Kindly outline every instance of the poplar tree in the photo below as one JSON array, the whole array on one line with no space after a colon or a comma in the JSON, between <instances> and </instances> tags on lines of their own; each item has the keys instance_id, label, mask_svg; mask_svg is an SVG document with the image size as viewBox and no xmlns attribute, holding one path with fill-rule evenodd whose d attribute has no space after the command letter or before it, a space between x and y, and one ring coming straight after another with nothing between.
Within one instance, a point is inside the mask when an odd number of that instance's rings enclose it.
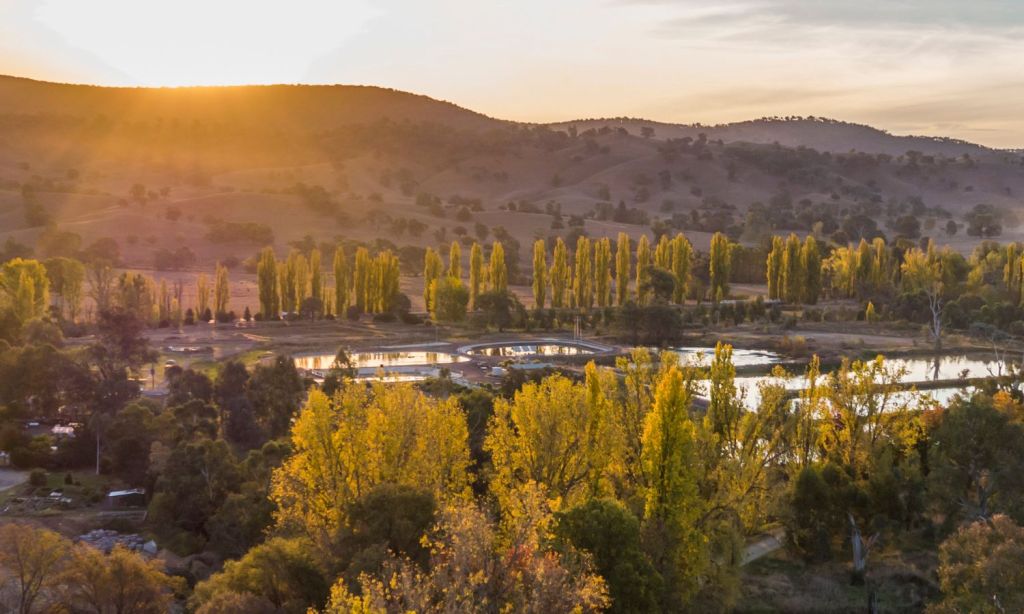
<instances>
[{"instance_id":1,"label":"poplar tree","mask_svg":"<svg viewBox=\"0 0 1024 614\"><path fill-rule=\"evenodd\" d=\"M476 309L477 299L481 291L483 279L483 254L482 249L479 243L475 242L471 246L469 277L469 287L470 297L469 308L472 310Z\"/></svg>"},{"instance_id":2,"label":"poplar tree","mask_svg":"<svg viewBox=\"0 0 1024 614\"><path fill-rule=\"evenodd\" d=\"M650 274L651 260L652 256L649 241L646 235L641 235L637 245L636 258L637 258L636 273L636 284L638 300L639 304L644 305L648 302L650 291L648 287Z\"/></svg>"},{"instance_id":3,"label":"poplar tree","mask_svg":"<svg viewBox=\"0 0 1024 614\"><path fill-rule=\"evenodd\" d=\"M443 265L440 255L431 247L427 247L424 256L424 267L423 271L424 285L424 309L429 313L433 313L435 307L432 301L433 290L432 287L433 282L441 276Z\"/></svg>"},{"instance_id":4,"label":"poplar tree","mask_svg":"<svg viewBox=\"0 0 1024 614\"><path fill-rule=\"evenodd\" d=\"M689 290L690 280L690 271L692 256L692 246L682 233L678 233L671 242L671 269L676 281L674 301L679 304L684 303Z\"/></svg>"},{"instance_id":5,"label":"poplar tree","mask_svg":"<svg viewBox=\"0 0 1024 614\"><path fill-rule=\"evenodd\" d=\"M880 279L881 273L877 271L875 265L876 261L872 247L867 241L862 238L856 251L855 258L856 265L853 278L854 282L854 289L860 297L867 292L876 288L876 281Z\"/></svg>"},{"instance_id":6,"label":"poplar tree","mask_svg":"<svg viewBox=\"0 0 1024 614\"><path fill-rule=\"evenodd\" d=\"M658 267L667 270L671 270L671 246L669 238L664 234L662 234L659 239L654 252L654 264Z\"/></svg>"},{"instance_id":7,"label":"poplar tree","mask_svg":"<svg viewBox=\"0 0 1024 614\"><path fill-rule=\"evenodd\" d=\"M782 263L785 246L783 238L777 235L772 237L772 246L767 258L766 273L769 299L780 299L782 294L781 290L782 270Z\"/></svg>"},{"instance_id":8,"label":"poplar tree","mask_svg":"<svg viewBox=\"0 0 1024 614\"><path fill-rule=\"evenodd\" d=\"M547 286L547 278L546 245L544 239L539 239L534 242L533 257L533 273L532 284L534 303L536 309L543 309L545 304L545 297Z\"/></svg>"},{"instance_id":9,"label":"poplar tree","mask_svg":"<svg viewBox=\"0 0 1024 614\"><path fill-rule=\"evenodd\" d=\"M293 269L290 274L294 276L294 301L295 311L299 311L305 298L309 296L309 266L305 255L300 252L296 251L289 256L289 266Z\"/></svg>"},{"instance_id":10,"label":"poplar tree","mask_svg":"<svg viewBox=\"0 0 1024 614\"><path fill-rule=\"evenodd\" d=\"M503 293L507 291L508 280L507 279L507 268L505 260L504 249L500 241L495 241L492 246L489 262L489 273L491 290Z\"/></svg>"},{"instance_id":11,"label":"poplar tree","mask_svg":"<svg viewBox=\"0 0 1024 614\"><path fill-rule=\"evenodd\" d=\"M160 281L158 295L158 320L162 322L169 319L171 298L167 287L166 279L161 279Z\"/></svg>"},{"instance_id":12,"label":"poplar tree","mask_svg":"<svg viewBox=\"0 0 1024 614\"><path fill-rule=\"evenodd\" d=\"M1017 302L1020 296L1021 282L1021 271L1018 244L1014 243L1010 243L1005 247L1004 260L1003 281L1011 298L1011 302Z\"/></svg>"},{"instance_id":13,"label":"poplar tree","mask_svg":"<svg viewBox=\"0 0 1024 614\"><path fill-rule=\"evenodd\" d=\"M201 316L209 307L210 288L208 276L204 273L200 273L197 278L196 283L197 318Z\"/></svg>"},{"instance_id":14,"label":"poplar tree","mask_svg":"<svg viewBox=\"0 0 1024 614\"><path fill-rule=\"evenodd\" d=\"M322 256L319 249L313 249L310 255L309 263L310 279L310 296L314 297L322 302L324 298L322 272Z\"/></svg>"},{"instance_id":15,"label":"poplar tree","mask_svg":"<svg viewBox=\"0 0 1024 614\"><path fill-rule=\"evenodd\" d=\"M561 237L556 240L553 255L553 262L550 273L552 293L551 302L553 308L560 309L565 306L568 272L568 255L566 246Z\"/></svg>"},{"instance_id":16,"label":"poplar tree","mask_svg":"<svg viewBox=\"0 0 1024 614\"><path fill-rule=\"evenodd\" d=\"M631 275L631 266L632 250L629 236L624 232L619 232L617 240L616 267L616 305L623 306L629 301L629 282Z\"/></svg>"},{"instance_id":17,"label":"poplar tree","mask_svg":"<svg viewBox=\"0 0 1024 614\"><path fill-rule=\"evenodd\" d=\"M372 260L366 247L360 247L356 250L355 257L355 263L353 277L355 304L360 312L366 311L371 307L368 304L368 293L372 279Z\"/></svg>"},{"instance_id":18,"label":"poplar tree","mask_svg":"<svg viewBox=\"0 0 1024 614\"><path fill-rule=\"evenodd\" d=\"M710 283L710 289L712 300L716 303L720 300L727 297L729 293L729 281L731 270L731 248L727 237L722 232L716 232L711 239L709 263Z\"/></svg>"},{"instance_id":19,"label":"poplar tree","mask_svg":"<svg viewBox=\"0 0 1024 614\"><path fill-rule=\"evenodd\" d=\"M876 237L872 242L872 247L874 255L873 264L874 274L872 282L876 291L882 290L893 283L894 265L890 252L887 248L884 238Z\"/></svg>"},{"instance_id":20,"label":"poplar tree","mask_svg":"<svg viewBox=\"0 0 1024 614\"><path fill-rule=\"evenodd\" d=\"M801 262L801 245L798 237L794 234L790 234L786 241L783 254L782 265L783 284L782 285L783 299L790 303L799 303L803 295L802 287L804 278Z\"/></svg>"},{"instance_id":21,"label":"poplar tree","mask_svg":"<svg viewBox=\"0 0 1024 614\"><path fill-rule=\"evenodd\" d=\"M586 236L580 236L577 240L575 254L574 297L577 308L586 310L593 306L593 297L591 285L592 281L592 268L590 242Z\"/></svg>"},{"instance_id":22,"label":"poplar tree","mask_svg":"<svg viewBox=\"0 0 1024 614\"><path fill-rule=\"evenodd\" d=\"M449 259L447 272L448 276L461 279L462 275L461 248L458 241L452 241L449 252Z\"/></svg>"},{"instance_id":23,"label":"poplar tree","mask_svg":"<svg viewBox=\"0 0 1024 614\"><path fill-rule=\"evenodd\" d=\"M339 316L343 315L350 303L352 282L352 276L347 257L342 246L337 246L334 253L332 266L334 277L334 312Z\"/></svg>"},{"instance_id":24,"label":"poplar tree","mask_svg":"<svg viewBox=\"0 0 1024 614\"><path fill-rule=\"evenodd\" d=\"M594 244L594 264L593 268L594 290L598 307L604 308L610 306L611 302L611 240L607 237L603 237Z\"/></svg>"},{"instance_id":25,"label":"poplar tree","mask_svg":"<svg viewBox=\"0 0 1024 614\"><path fill-rule=\"evenodd\" d=\"M0 292L12 308L17 319L22 322L45 315L49 305L49 289L50 283L44 265L36 260L16 258L3 264L0 270Z\"/></svg>"},{"instance_id":26,"label":"poplar tree","mask_svg":"<svg viewBox=\"0 0 1024 614\"><path fill-rule=\"evenodd\" d=\"M218 263L215 270L214 301L215 308L213 313L216 315L227 314L230 295L230 286L227 268Z\"/></svg>"},{"instance_id":27,"label":"poplar tree","mask_svg":"<svg viewBox=\"0 0 1024 614\"><path fill-rule=\"evenodd\" d=\"M812 235L807 235L801 253L801 266L804 276L802 287L803 294L802 299L804 304L816 304L821 290L821 275L822 261L819 249L816 241Z\"/></svg>"},{"instance_id":28,"label":"poplar tree","mask_svg":"<svg viewBox=\"0 0 1024 614\"><path fill-rule=\"evenodd\" d=\"M265 319L276 319L280 310L278 287L278 278L276 257L272 248L266 247L260 254L257 267L257 279L261 313Z\"/></svg>"},{"instance_id":29,"label":"poplar tree","mask_svg":"<svg viewBox=\"0 0 1024 614\"><path fill-rule=\"evenodd\" d=\"M697 429L688 415L696 386L691 373L685 377L678 366L673 365L659 379L652 409L645 418L642 442L642 463L645 482L644 522L660 544L651 554L652 562L672 592L669 605L676 611L696 590L705 565L704 537L697 525L703 513L703 504L698 488Z\"/></svg>"},{"instance_id":30,"label":"poplar tree","mask_svg":"<svg viewBox=\"0 0 1024 614\"><path fill-rule=\"evenodd\" d=\"M399 292L400 271L398 257L390 250L385 250L378 254L374 262L373 282L368 290L369 296L368 302L370 310L379 313L383 313L391 311L394 305L394 298Z\"/></svg>"}]
</instances>

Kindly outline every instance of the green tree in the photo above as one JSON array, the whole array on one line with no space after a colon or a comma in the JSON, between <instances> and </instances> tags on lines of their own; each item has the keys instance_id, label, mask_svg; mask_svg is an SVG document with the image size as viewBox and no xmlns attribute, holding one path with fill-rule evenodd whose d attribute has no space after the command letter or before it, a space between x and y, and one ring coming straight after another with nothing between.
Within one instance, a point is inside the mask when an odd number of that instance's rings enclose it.
<instances>
[{"instance_id":1,"label":"green tree","mask_svg":"<svg viewBox=\"0 0 1024 614\"><path fill-rule=\"evenodd\" d=\"M458 241L452 241L449 251L449 258L447 271L447 275L461 280L462 274L461 247Z\"/></svg>"},{"instance_id":2,"label":"green tree","mask_svg":"<svg viewBox=\"0 0 1024 614\"><path fill-rule=\"evenodd\" d=\"M716 302L729 295L729 283L731 271L732 249L727 237L718 231L712 237L711 241L709 261L710 289L712 300Z\"/></svg>"},{"instance_id":3,"label":"green tree","mask_svg":"<svg viewBox=\"0 0 1024 614\"><path fill-rule=\"evenodd\" d=\"M429 313L433 313L435 308L434 304L432 300L432 295L434 286L433 282L440 278L443 265L440 255L432 248L428 247L425 252L424 257L424 268L423 272L424 286L424 298L425 310Z\"/></svg>"},{"instance_id":4,"label":"green tree","mask_svg":"<svg viewBox=\"0 0 1024 614\"><path fill-rule=\"evenodd\" d=\"M328 582L321 573L313 556L314 548L306 541L302 539L275 537L249 550L240 560L226 562L223 570L197 585L189 603L192 608L200 608L222 593L248 594L265 598L275 607L277 612L303 614L311 607L323 607L329 592Z\"/></svg>"},{"instance_id":5,"label":"green tree","mask_svg":"<svg viewBox=\"0 0 1024 614\"><path fill-rule=\"evenodd\" d=\"M343 247L339 245L335 248L332 265L334 278L334 285L335 294L334 311L339 316L344 315L351 302L352 275L348 260Z\"/></svg>"},{"instance_id":6,"label":"green tree","mask_svg":"<svg viewBox=\"0 0 1024 614\"><path fill-rule=\"evenodd\" d=\"M777 300L782 298L783 260L785 249L785 242L781 236L772 236L771 247L767 259L767 269L766 274L769 299Z\"/></svg>"},{"instance_id":7,"label":"green tree","mask_svg":"<svg viewBox=\"0 0 1024 614\"><path fill-rule=\"evenodd\" d=\"M649 301L649 271L652 264L652 257L649 240L646 235L642 235L639 240L637 245L636 256L637 263L636 268L636 283L638 303L645 306Z\"/></svg>"},{"instance_id":8,"label":"green tree","mask_svg":"<svg viewBox=\"0 0 1024 614\"><path fill-rule=\"evenodd\" d=\"M577 308L586 310L593 306L592 268L590 241L584 235L577 238L575 254L575 270L573 290L574 294L574 301Z\"/></svg>"},{"instance_id":9,"label":"green tree","mask_svg":"<svg viewBox=\"0 0 1024 614\"><path fill-rule=\"evenodd\" d=\"M534 242L533 257L533 269L532 284L534 303L535 309L543 309L545 304L547 285L547 275L546 244L543 239L539 239Z\"/></svg>"},{"instance_id":10,"label":"green tree","mask_svg":"<svg viewBox=\"0 0 1024 614\"><path fill-rule=\"evenodd\" d=\"M904 261L901 267L903 288L911 292L919 292L925 295L931 316L929 330L935 342L935 349L940 351L943 326L943 314L946 303L946 295L953 290L943 273L942 260L934 248L933 244L929 243L928 251L913 247L904 254Z\"/></svg>"},{"instance_id":11,"label":"green tree","mask_svg":"<svg viewBox=\"0 0 1024 614\"><path fill-rule=\"evenodd\" d=\"M43 316L49 307L49 295L50 281L45 268L39 261L16 258L0 265L0 293L13 308L14 313L23 322Z\"/></svg>"},{"instance_id":12,"label":"green tree","mask_svg":"<svg viewBox=\"0 0 1024 614\"><path fill-rule=\"evenodd\" d=\"M204 438L194 442L185 442L173 449L167 459L156 485L156 493L151 501L149 510L157 526L177 528L200 535L205 532L207 522L237 486L240 476L234 456L226 442L219 440L215 441Z\"/></svg>"},{"instance_id":13,"label":"green tree","mask_svg":"<svg viewBox=\"0 0 1024 614\"><path fill-rule=\"evenodd\" d=\"M291 357L278 355L268 364L259 364L253 370L248 386L248 396L261 429L272 439L287 433L293 415L298 411L305 388Z\"/></svg>"},{"instance_id":14,"label":"green tree","mask_svg":"<svg viewBox=\"0 0 1024 614\"><path fill-rule=\"evenodd\" d=\"M555 309L560 309L566 306L566 299L569 277L568 252L566 246L561 237L558 237L553 252L553 263L550 272L550 281L552 293L551 300L551 306Z\"/></svg>"},{"instance_id":15,"label":"green tree","mask_svg":"<svg viewBox=\"0 0 1024 614\"><path fill-rule=\"evenodd\" d=\"M686 297L689 293L690 277L690 271L693 251L690 243L682 233L678 233L671 241L671 264L670 269L675 277L675 293L673 300L680 305L685 302Z\"/></svg>"},{"instance_id":16,"label":"green tree","mask_svg":"<svg viewBox=\"0 0 1024 614\"><path fill-rule=\"evenodd\" d=\"M621 613L643 613L659 611L658 597L662 589L661 579L642 550L640 524L637 518L623 505L613 499L592 499L557 515L554 531L556 539L592 556L595 569L607 582L611 603L610 612Z\"/></svg>"},{"instance_id":17,"label":"green tree","mask_svg":"<svg viewBox=\"0 0 1024 614\"><path fill-rule=\"evenodd\" d=\"M644 518L649 553L655 568L664 579L667 593L661 602L664 609L678 611L696 591L707 563L704 538L696 524L705 511L698 490L696 430L688 415L696 383L691 373L684 373L678 366L671 366L663 375L658 383L651 411L645 416L642 461L646 484Z\"/></svg>"},{"instance_id":18,"label":"green tree","mask_svg":"<svg viewBox=\"0 0 1024 614\"><path fill-rule=\"evenodd\" d=\"M370 293L372 286L373 262L368 250L364 247L360 247L356 249L355 258L355 262L353 276L353 283L354 303L360 312L366 312L371 310L371 304L372 300Z\"/></svg>"},{"instance_id":19,"label":"green tree","mask_svg":"<svg viewBox=\"0 0 1024 614\"><path fill-rule=\"evenodd\" d=\"M310 296L322 301L325 299L322 270L322 255L319 249L315 248L311 251L309 260L310 282Z\"/></svg>"},{"instance_id":20,"label":"green tree","mask_svg":"<svg viewBox=\"0 0 1024 614\"><path fill-rule=\"evenodd\" d=\"M459 322L465 319L469 297L469 293L460 280L453 277L444 276L431 282L431 295L432 317L439 322Z\"/></svg>"},{"instance_id":21,"label":"green tree","mask_svg":"<svg viewBox=\"0 0 1024 614\"><path fill-rule=\"evenodd\" d=\"M932 470L929 475L929 490L938 508L954 518L989 518L995 513L1009 513L1024 518L1024 456L1020 452L1024 447L1024 427L996 408L991 397L981 392L970 397L959 397L952 402L941 421L932 434L929 460Z\"/></svg>"},{"instance_id":22,"label":"green tree","mask_svg":"<svg viewBox=\"0 0 1024 614\"><path fill-rule=\"evenodd\" d=\"M257 280L261 314L266 319L276 319L280 311L278 281L277 262L273 249L267 246L260 254L257 266Z\"/></svg>"},{"instance_id":23,"label":"green tree","mask_svg":"<svg viewBox=\"0 0 1024 614\"><path fill-rule=\"evenodd\" d=\"M655 246L654 253L654 266L667 270L671 270L672 250L670 240L666 234L661 234Z\"/></svg>"},{"instance_id":24,"label":"green tree","mask_svg":"<svg viewBox=\"0 0 1024 614\"><path fill-rule=\"evenodd\" d=\"M816 304L821 292L821 280L822 258L816 241L812 235L807 235L801 251L801 265L804 275L802 286L802 302L806 304Z\"/></svg>"},{"instance_id":25,"label":"green tree","mask_svg":"<svg viewBox=\"0 0 1024 614\"><path fill-rule=\"evenodd\" d=\"M801 265L801 244L796 234L790 234L786 241L782 261L782 298L788 303L800 303L804 295L803 286L806 276Z\"/></svg>"},{"instance_id":26,"label":"green tree","mask_svg":"<svg viewBox=\"0 0 1024 614\"><path fill-rule=\"evenodd\" d=\"M489 275L490 289L494 291L505 292L508 290L508 272L505 259L505 252L502 244L499 240L493 243L489 261Z\"/></svg>"},{"instance_id":27,"label":"green tree","mask_svg":"<svg viewBox=\"0 0 1024 614\"><path fill-rule=\"evenodd\" d=\"M470 301L469 304L471 310L477 309L477 298L481 293L483 285L483 254L482 249L479 243L474 242L471 248L470 259L469 282Z\"/></svg>"},{"instance_id":28,"label":"green tree","mask_svg":"<svg viewBox=\"0 0 1024 614\"><path fill-rule=\"evenodd\" d=\"M631 266L632 250L629 237L626 233L620 232L617 239L616 268L616 304L623 307L629 299L629 281L631 277Z\"/></svg>"},{"instance_id":29,"label":"green tree","mask_svg":"<svg viewBox=\"0 0 1024 614\"><path fill-rule=\"evenodd\" d=\"M597 306L602 308L611 306L612 267L611 242L608 237L603 237L594 243L594 264L593 268L594 290Z\"/></svg>"},{"instance_id":30,"label":"green tree","mask_svg":"<svg viewBox=\"0 0 1024 614\"><path fill-rule=\"evenodd\" d=\"M49 280L51 289L60 297L58 305L61 316L73 322L77 320L81 307L83 284L85 277L85 267L77 260L70 258L58 257L48 259L44 264Z\"/></svg>"},{"instance_id":31,"label":"green tree","mask_svg":"<svg viewBox=\"0 0 1024 614\"><path fill-rule=\"evenodd\" d=\"M228 313L228 308L230 296L230 286L227 268L218 263L215 270L214 299L214 314L218 316Z\"/></svg>"},{"instance_id":32,"label":"green tree","mask_svg":"<svg viewBox=\"0 0 1024 614\"><path fill-rule=\"evenodd\" d=\"M362 573L377 573L381 571L389 553L407 558L424 569L429 561L429 552L423 542L435 523L437 508L435 497L430 491L415 486L384 483L374 487L367 493L351 504L349 511L349 525L342 530L339 540L339 567L344 570L344 575L354 587Z\"/></svg>"},{"instance_id":33,"label":"green tree","mask_svg":"<svg viewBox=\"0 0 1024 614\"><path fill-rule=\"evenodd\" d=\"M938 575L942 596L938 602L928 606L928 614L954 614L960 612L972 612L982 614L995 614L1024 611L1024 568L1019 564L1024 558L1024 530L1005 515L997 515L988 520L979 520L961 528L940 546Z\"/></svg>"}]
</instances>

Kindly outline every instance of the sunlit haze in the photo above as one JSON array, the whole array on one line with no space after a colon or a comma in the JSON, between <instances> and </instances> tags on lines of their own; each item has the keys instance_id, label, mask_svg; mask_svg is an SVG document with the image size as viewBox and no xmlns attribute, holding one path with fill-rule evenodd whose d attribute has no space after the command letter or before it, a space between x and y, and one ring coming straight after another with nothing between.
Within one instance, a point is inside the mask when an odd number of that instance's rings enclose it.
<instances>
[{"instance_id":1,"label":"sunlit haze","mask_svg":"<svg viewBox=\"0 0 1024 614\"><path fill-rule=\"evenodd\" d=\"M663 121L717 123L774 115L816 115L869 124L897 133L951 136L1000 147L1024 147L1024 76L1024 2L989 0L865 0L860 2L797 0L583 0L496 2L381 0L204 1L144 2L125 0L4 0L0 5L0 73L67 82L143 86L275 83L353 83L379 85L438 97L499 118L548 122L585 117L634 116Z\"/></svg>"}]
</instances>

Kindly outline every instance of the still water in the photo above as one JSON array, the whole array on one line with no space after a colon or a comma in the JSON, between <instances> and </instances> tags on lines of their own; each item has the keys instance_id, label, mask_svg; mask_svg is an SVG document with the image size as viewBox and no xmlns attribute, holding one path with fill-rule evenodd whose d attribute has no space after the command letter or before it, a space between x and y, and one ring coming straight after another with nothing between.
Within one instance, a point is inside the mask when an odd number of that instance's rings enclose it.
<instances>
[{"instance_id":1,"label":"still water","mask_svg":"<svg viewBox=\"0 0 1024 614\"><path fill-rule=\"evenodd\" d=\"M348 354L355 368L381 368L409 366L434 365L448 364L468 361L469 358L444 352L414 351L389 351L385 352L355 352ZM295 366L300 369L313 370L326 370L331 368L335 359L335 354L318 354L294 357Z\"/></svg>"}]
</instances>

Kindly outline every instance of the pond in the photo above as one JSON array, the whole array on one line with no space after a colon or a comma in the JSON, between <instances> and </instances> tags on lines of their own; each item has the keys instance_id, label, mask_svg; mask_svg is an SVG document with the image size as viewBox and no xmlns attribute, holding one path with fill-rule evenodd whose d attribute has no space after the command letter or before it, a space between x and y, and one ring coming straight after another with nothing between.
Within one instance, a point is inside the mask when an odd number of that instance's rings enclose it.
<instances>
[{"instance_id":1,"label":"pond","mask_svg":"<svg viewBox=\"0 0 1024 614\"><path fill-rule=\"evenodd\" d=\"M362 369L369 369L412 366L449 364L468 361L469 358L445 352L419 351L390 351L376 352L366 351L348 353L354 367ZM326 370L331 368L335 359L335 354L315 354L294 356L295 366L300 369L311 370Z\"/></svg>"},{"instance_id":2,"label":"pond","mask_svg":"<svg viewBox=\"0 0 1024 614\"><path fill-rule=\"evenodd\" d=\"M738 376L735 380L736 386L739 392L744 395L744 403L748 408L755 409L760 402L760 391L758 386L759 382L774 383L781 383L778 379L771 376ZM960 392L970 393L974 390L974 386L951 386L939 388L917 391L918 397L922 398L928 396L932 401L941 405L946 405ZM802 377L795 377L786 382L786 390L798 391L806 387L806 380ZM910 391L902 391L894 394L894 399L911 399L916 394ZM706 397L708 393L706 384L702 382L700 394Z\"/></svg>"},{"instance_id":3,"label":"pond","mask_svg":"<svg viewBox=\"0 0 1024 614\"><path fill-rule=\"evenodd\" d=\"M784 359L780 354L765 350L756 350L733 348L733 364L737 367L772 365L782 362ZM679 355L680 361L684 363L695 361L705 365L709 365L714 356L715 347L676 347L669 350Z\"/></svg>"},{"instance_id":4,"label":"pond","mask_svg":"<svg viewBox=\"0 0 1024 614\"><path fill-rule=\"evenodd\" d=\"M594 354L597 350L587 347L570 343L550 342L540 343L514 343L473 347L466 350L467 354L482 356L513 358L531 356L565 356Z\"/></svg>"},{"instance_id":5,"label":"pond","mask_svg":"<svg viewBox=\"0 0 1024 614\"><path fill-rule=\"evenodd\" d=\"M1006 365L987 356L948 355L937 358L919 357L904 357L886 358L886 368L894 371L904 369L905 373L901 379L903 383L955 380L965 378L981 378L1007 374ZM760 401L759 382L779 383L783 380L767 375L738 375L735 380L737 388L744 394L745 404L753 409ZM738 350L734 350L734 363L738 366L763 365L768 367L782 360L781 356L770 352L742 350L749 355L740 358ZM958 385L954 382L947 386L918 392L921 397L927 395L934 402L945 405L959 392L972 392L974 386ZM787 367L794 376L784 383L789 390L796 391L806 387L806 381L803 375L804 365ZM676 348L684 360L704 354L702 364L707 365L713 356L714 348ZM706 384L702 384L701 395L707 396ZM911 397L914 393L908 391L897 396ZM832 369L824 368L826 372Z\"/></svg>"}]
</instances>

